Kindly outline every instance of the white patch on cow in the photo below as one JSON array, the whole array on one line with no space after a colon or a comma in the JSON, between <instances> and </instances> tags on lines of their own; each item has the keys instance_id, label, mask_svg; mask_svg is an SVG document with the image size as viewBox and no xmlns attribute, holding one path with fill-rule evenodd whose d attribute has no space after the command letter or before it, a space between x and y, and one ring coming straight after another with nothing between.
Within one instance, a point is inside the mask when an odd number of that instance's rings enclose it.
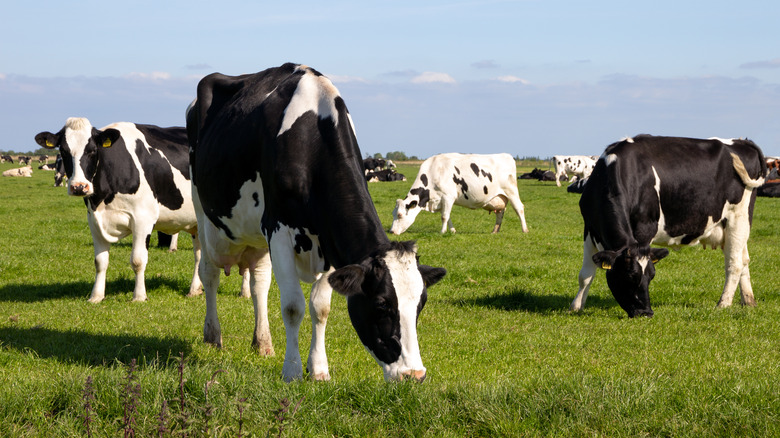
<instances>
[{"instance_id":1,"label":"white patch on cow","mask_svg":"<svg viewBox=\"0 0 780 438\"><path fill-rule=\"evenodd\" d=\"M79 163L92 134L92 126L88 119L83 118L72 117L67 119L65 126L65 138L73 159L73 176L69 181L69 194L73 185L83 184L87 184L88 188L86 195L91 195L94 191L92 186L85 175Z\"/></svg>"},{"instance_id":2,"label":"white patch on cow","mask_svg":"<svg viewBox=\"0 0 780 438\"><path fill-rule=\"evenodd\" d=\"M257 172L254 180L246 180L239 190L239 199L231 210L230 215L226 217L219 217L220 221L230 230L234 237L235 241L244 245L262 248L267 246L261 227L261 221L264 211L264 191L262 182L259 172ZM231 240L226 236L224 231L220 229L220 234L227 240Z\"/></svg>"},{"instance_id":3,"label":"white patch on cow","mask_svg":"<svg viewBox=\"0 0 780 438\"><path fill-rule=\"evenodd\" d=\"M391 364L383 364L384 376L399 376L410 371L425 371L420 354L416 328L417 318L417 308L421 298L424 287L423 280L418 268L415 253L410 252L401 256L395 251L390 251L384 259L390 273L397 298L401 331L401 337L400 341L402 350L399 360Z\"/></svg>"},{"instance_id":4,"label":"white patch on cow","mask_svg":"<svg viewBox=\"0 0 780 438\"><path fill-rule=\"evenodd\" d=\"M631 137L627 137L629 136L625 137L619 140L622 142L624 141L628 143L634 143L634 139Z\"/></svg>"},{"instance_id":5,"label":"white patch on cow","mask_svg":"<svg viewBox=\"0 0 780 438\"><path fill-rule=\"evenodd\" d=\"M717 137L711 137L707 139L710 140L716 140L726 145L733 145L734 141L734 139L724 139Z\"/></svg>"},{"instance_id":6,"label":"white patch on cow","mask_svg":"<svg viewBox=\"0 0 780 438\"><path fill-rule=\"evenodd\" d=\"M318 76L311 72L307 71L300 79L295 92L284 112L284 116L280 130L276 136L280 136L292 127L296 120L306 113L310 111L314 112L320 119L331 118L334 124L338 126L338 113L335 103L335 98L340 95L337 90L330 80L323 76Z\"/></svg>"},{"instance_id":7,"label":"white patch on cow","mask_svg":"<svg viewBox=\"0 0 780 438\"><path fill-rule=\"evenodd\" d=\"M617 161L617 155L615 154L609 154L604 157L605 163L608 167L609 166L613 164Z\"/></svg>"},{"instance_id":8,"label":"white patch on cow","mask_svg":"<svg viewBox=\"0 0 780 438\"><path fill-rule=\"evenodd\" d=\"M642 270L643 275L644 274L647 268L648 264L650 260L648 256L643 256L639 258L638 257L637 261L640 266Z\"/></svg>"}]
</instances>

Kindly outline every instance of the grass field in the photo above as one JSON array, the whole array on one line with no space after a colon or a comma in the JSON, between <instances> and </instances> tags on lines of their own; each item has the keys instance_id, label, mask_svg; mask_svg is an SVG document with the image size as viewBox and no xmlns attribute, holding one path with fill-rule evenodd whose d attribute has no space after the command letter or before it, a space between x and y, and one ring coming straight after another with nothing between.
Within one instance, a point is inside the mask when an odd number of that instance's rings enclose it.
<instances>
[{"instance_id":1,"label":"grass field","mask_svg":"<svg viewBox=\"0 0 780 438\"><path fill-rule=\"evenodd\" d=\"M129 266L130 239L112 247L105 301L95 306L87 302L94 278L92 245L83 202L52 186L53 173L36 170L32 178L0 178L0 436L122 436L129 428L139 436L169 436L340 436L405 437L586 436L627 437L780 436L780 287L777 283L780 199L758 198L750 242L752 279L758 306L715 309L723 285L723 254L692 247L673 252L657 265L657 275L650 288L655 317L629 320L608 291L603 273L598 274L584 311L574 315L567 310L575 294L582 253L582 223L577 204L579 197L549 182L518 181L530 232L523 234L517 216L508 211L500 235L489 235L495 218L483 211L452 210L457 234L439 235L440 216L423 212L402 239L416 239L422 263L447 268L447 277L429 290L429 300L419 320L419 339L428 377L424 383L384 383L380 369L364 349L350 324L344 298L334 293L327 339L332 381L283 383L281 376L284 334L276 285L272 286L269 307L276 357L259 357L250 347L253 322L251 301L237 297L240 276L223 277L218 299L225 348L218 350L202 343L204 297L186 298L192 269L191 240L180 235L178 253L152 248L146 274L149 301L132 304L133 273ZM389 229L395 199L405 196L418 167L409 165L399 167L410 181L369 184L382 223ZM301 326L301 355L306 358L310 336L309 315Z\"/></svg>"}]
</instances>

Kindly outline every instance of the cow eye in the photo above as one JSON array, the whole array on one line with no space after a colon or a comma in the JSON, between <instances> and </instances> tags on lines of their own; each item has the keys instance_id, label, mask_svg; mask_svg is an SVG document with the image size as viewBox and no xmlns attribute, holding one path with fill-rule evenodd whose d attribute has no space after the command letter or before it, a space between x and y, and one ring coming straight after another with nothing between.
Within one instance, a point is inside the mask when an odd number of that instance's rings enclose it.
<instances>
[{"instance_id":1,"label":"cow eye","mask_svg":"<svg viewBox=\"0 0 780 438\"><path fill-rule=\"evenodd\" d=\"M418 203L415 199L415 201L413 201L408 204L407 205L407 209L414 208L418 205Z\"/></svg>"}]
</instances>

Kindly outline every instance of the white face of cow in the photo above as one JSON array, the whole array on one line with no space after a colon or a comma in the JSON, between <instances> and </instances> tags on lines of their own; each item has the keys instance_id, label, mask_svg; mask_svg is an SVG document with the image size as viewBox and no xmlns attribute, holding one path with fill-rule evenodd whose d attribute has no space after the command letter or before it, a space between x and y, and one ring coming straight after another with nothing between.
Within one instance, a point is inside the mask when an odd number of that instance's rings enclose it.
<instances>
[{"instance_id":1,"label":"white face of cow","mask_svg":"<svg viewBox=\"0 0 780 438\"><path fill-rule=\"evenodd\" d=\"M390 231L392 234L399 235L407 230L411 226L422 209L419 203L419 195L409 195L404 199L399 199L396 201L396 205L392 213L393 215L393 222Z\"/></svg>"},{"instance_id":2,"label":"white face of cow","mask_svg":"<svg viewBox=\"0 0 780 438\"><path fill-rule=\"evenodd\" d=\"M327 279L336 291L347 296L350 319L361 341L382 369L386 380L400 380L411 378L422 381L425 377L426 371L421 358L416 329L417 319L427 299L427 287L437 283L445 274L446 270L418 264L415 252L410 242L392 242L393 248L368 258L358 265L350 265L335 271Z\"/></svg>"}]
</instances>

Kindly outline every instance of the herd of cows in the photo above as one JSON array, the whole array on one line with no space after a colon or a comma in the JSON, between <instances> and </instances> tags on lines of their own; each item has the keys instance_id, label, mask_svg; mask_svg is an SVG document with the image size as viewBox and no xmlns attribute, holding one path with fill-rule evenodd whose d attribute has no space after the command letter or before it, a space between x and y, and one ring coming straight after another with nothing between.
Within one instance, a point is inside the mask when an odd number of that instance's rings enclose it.
<instances>
[{"instance_id":1,"label":"herd of cows","mask_svg":"<svg viewBox=\"0 0 780 438\"><path fill-rule=\"evenodd\" d=\"M216 296L221 270L228 276L235 265L244 277L244 294L251 295L256 315L252 344L263 354L274 354L267 312L267 298L273 274L279 286L286 342L283 376L288 381L304 376L297 335L307 307L300 282L313 283L309 303L313 334L306 369L314 380L330 379L324 339L332 291L345 296L352 325L388 380L413 379L422 381L426 375L417 340L416 321L427 300L427 289L445 277L446 269L419 264L416 243L391 241L381 223L368 192L367 181L406 179L389 163L362 159L346 104L330 80L310 67L290 63L253 74L232 77L216 73L200 80L195 99L186 110L186 127L167 128L123 122L96 129L86 118L69 118L58 132L41 132L34 137L39 146L59 151L69 194L83 198L94 245L95 279L89 302L104 300L110 244L132 234L132 267L136 275L133 301L147 299L144 277L151 231L191 234L196 262L188 295L206 294L204 342L222 346ZM555 156L555 174L531 176L557 181L576 176L584 227L583 263L579 275L579 289L570 309L582 310L597 268L604 268L611 293L629 316L652 315L648 290L657 264L669 251L649 245L678 246L699 244L723 249L727 273L719 307L730 306L738 286L744 305L755 305L750 280L747 245L756 195L768 172L762 150L749 140L697 139L641 135L610 144L601 156ZM485 155L446 153L425 160L405 197L396 201L390 234L401 234L411 226L420 211L441 212L442 233L456 231L450 216L453 205L496 212L494 233L500 230L504 212L510 204L528 231L517 186L516 161L508 154Z\"/></svg>"}]
</instances>

